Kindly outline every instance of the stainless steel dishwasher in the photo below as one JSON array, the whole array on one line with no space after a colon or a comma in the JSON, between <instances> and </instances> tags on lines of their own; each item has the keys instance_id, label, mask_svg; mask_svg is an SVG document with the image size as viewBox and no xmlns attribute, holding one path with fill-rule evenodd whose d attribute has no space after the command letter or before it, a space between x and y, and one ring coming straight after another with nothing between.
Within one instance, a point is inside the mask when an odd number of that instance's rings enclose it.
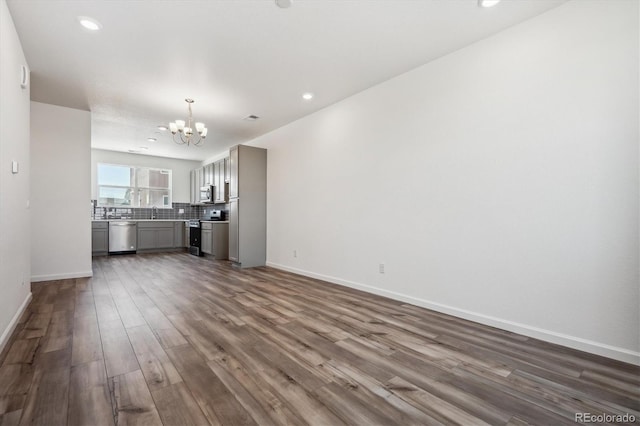
<instances>
[{"instance_id":1,"label":"stainless steel dishwasher","mask_svg":"<svg viewBox=\"0 0 640 426\"><path fill-rule=\"evenodd\" d=\"M136 222L126 221L109 221L109 253L135 253L137 248L137 227Z\"/></svg>"}]
</instances>

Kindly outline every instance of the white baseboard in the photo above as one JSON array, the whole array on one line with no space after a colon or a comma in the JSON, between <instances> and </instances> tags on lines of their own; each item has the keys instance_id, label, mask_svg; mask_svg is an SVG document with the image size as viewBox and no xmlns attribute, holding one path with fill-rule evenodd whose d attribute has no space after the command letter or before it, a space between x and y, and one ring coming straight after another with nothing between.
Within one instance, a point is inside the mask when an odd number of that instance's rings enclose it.
<instances>
[{"instance_id":1,"label":"white baseboard","mask_svg":"<svg viewBox=\"0 0 640 426\"><path fill-rule=\"evenodd\" d=\"M20 318L23 314L26 309L32 298L32 294L30 291L27 296L18 310L0 337L0 353L3 351L16 327Z\"/></svg>"},{"instance_id":2,"label":"white baseboard","mask_svg":"<svg viewBox=\"0 0 640 426\"><path fill-rule=\"evenodd\" d=\"M267 261L267 266L301 275L326 281L343 286L360 290L436 311L497 328L575 349L633 364L640 365L640 352L636 352L626 349L586 339L511 321L433 302L359 283L291 267Z\"/></svg>"},{"instance_id":3,"label":"white baseboard","mask_svg":"<svg viewBox=\"0 0 640 426\"><path fill-rule=\"evenodd\" d=\"M31 277L31 282L37 282L58 280L67 279L79 278L90 277L93 275L92 270L88 270L90 271L59 274L39 275L35 275Z\"/></svg>"}]
</instances>

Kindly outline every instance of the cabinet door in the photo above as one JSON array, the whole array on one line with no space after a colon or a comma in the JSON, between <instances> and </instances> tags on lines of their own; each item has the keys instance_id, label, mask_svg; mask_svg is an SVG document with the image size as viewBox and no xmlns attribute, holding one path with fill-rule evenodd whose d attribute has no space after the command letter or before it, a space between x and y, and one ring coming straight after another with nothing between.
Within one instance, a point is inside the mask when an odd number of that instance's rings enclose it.
<instances>
[{"instance_id":1,"label":"cabinet door","mask_svg":"<svg viewBox=\"0 0 640 426\"><path fill-rule=\"evenodd\" d=\"M175 222L174 225L174 238L173 247L184 247L184 229L185 227L183 222Z\"/></svg>"},{"instance_id":2,"label":"cabinet door","mask_svg":"<svg viewBox=\"0 0 640 426\"><path fill-rule=\"evenodd\" d=\"M220 187L220 202L227 203L229 198L228 189L228 177L227 179L228 171L228 159L226 158L220 161L219 173Z\"/></svg>"},{"instance_id":3,"label":"cabinet door","mask_svg":"<svg viewBox=\"0 0 640 426\"><path fill-rule=\"evenodd\" d=\"M216 162L215 164L214 162L214 169L213 173L214 177L215 192L214 197L214 202L218 203L222 201L220 196L221 192L220 190L221 186L220 175L219 170L220 172L220 162Z\"/></svg>"},{"instance_id":4,"label":"cabinet door","mask_svg":"<svg viewBox=\"0 0 640 426\"><path fill-rule=\"evenodd\" d=\"M201 233L202 237L201 244L201 248L202 252L208 254L212 254L212 230L207 230L203 229Z\"/></svg>"},{"instance_id":5,"label":"cabinet door","mask_svg":"<svg viewBox=\"0 0 640 426\"><path fill-rule=\"evenodd\" d=\"M214 164L212 163L213 164L209 164L204 167L204 181L202 186L212 185L216 184L214 182Z\"/></svg>"},{"instance_id":6,"label":"cabinet door","mask_svg":"<svg viewBox=\"0 0 640 426\"><path fill-rule=\"evenodd\" d=\"M230 150L229 165L230 170L229 179L229 198L236 198L239 196L238 191L238 149L239 148L235 147Z\"/></svg>"},{"instance_id":7,"label":"cabinet door","mask_svg":"<svg viewBox=\"0 0 640 426\"><path fill-rule=\"evenodd\" d=\"M156 248L156 236L157 230L150 228L138 228L138 250L151 249Z\"/></svg>"},{"instance_id":8,"label":"cabinet door","mask_svg":"<svg viewBox=\"0 0 640 426\"><path fill-rule=\"evenodd\" d=\"M240 262L239 255L239 199L231 199L229 203L229 259L236 262Z\"/></svg>"},{"instance_id":9,"label":"cabinet door","mask_svg":"<svg viewBox=\"0 0 640 426\"><path fill-rule=\"evenodd\" d=\"M174 247L174 231L173 227L169 228L161 228L156 230L156 248L170 248Z\"/></svg>"},{"instance_id":10,"label":"cabinet door","mask_svg":"<svg viewBox=\"0 0 640 426\"><path fill-rule=\"evenodd\" d=\"M196 199L196 172L197 171L193 170L190 173L190 202L191 204L195 204L197 200Z\"/></svg>"},{"instance_id":11,"label":"cabinet door","mask_svg":"<svg viewBox=\"0 0 640 426\"><path fill-rule=\"evenodd\" d=\"M92 253L104 253L108 252L108 229L92 229Z\"/></svg>"}]
</instances>

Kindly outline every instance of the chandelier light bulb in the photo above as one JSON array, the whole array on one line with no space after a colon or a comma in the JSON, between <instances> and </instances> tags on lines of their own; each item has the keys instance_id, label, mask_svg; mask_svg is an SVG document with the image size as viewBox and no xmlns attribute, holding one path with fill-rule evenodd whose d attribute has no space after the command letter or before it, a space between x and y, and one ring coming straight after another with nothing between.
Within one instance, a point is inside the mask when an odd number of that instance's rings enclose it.
<instances>
[{"instance_id":1,"label":"chandelier light bulb","mask_svg":"<svg viewBox=\"0 0 640 426\"><path fill-rule=\"evenodd\" d=\"M202 132L200 132L201 137L204 138L205 138L208 132L208 128L204 127L206 128L203 128Z\"/></svg>"},{"instance_id":2,"label":"chandelier light bulb","mask_svg":"<svg viewBox=\"0 0 640 426\"><path fill-rule=\"evenodd\" d=\"M175 122L171 122L170 124L169 122L169 128L172 134L176 134L178 130L177 126Z\"/></svg>"},{"instance_id":3,"label":"chandelier light bulb","mask_svg":"<svg viewBox=\"0 0 640 426\"><path fill-rule=\"evenodd\" d=\"M200 122L196 122L198 123L195 123L196 130L198 133L202 133L202 132L205 127L204 123Z\"/></svg>"},{"instance_id":4,"label":"chandelier light bulb","mask_svg":"<svg viewBox=\"0 0 640 426\"><path fill-rule=\"evenodd\" d=\"M175 122L177 126L178 131L181 132L185 129L185 121L183 120L176 120L176 122Z\"/></svg>"}]
</instances>

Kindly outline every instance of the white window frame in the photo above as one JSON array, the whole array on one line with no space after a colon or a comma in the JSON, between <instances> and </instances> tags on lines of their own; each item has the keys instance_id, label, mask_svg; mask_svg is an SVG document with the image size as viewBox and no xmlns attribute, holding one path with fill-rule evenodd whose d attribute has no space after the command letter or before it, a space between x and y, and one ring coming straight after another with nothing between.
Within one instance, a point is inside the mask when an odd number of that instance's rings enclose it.
<instances>
[{"instance_id":1,"label":"white window frame","mask_svg":"<svg viewBox=\"0 0 640 426\"><path fill-rule=\"evenodd\" d=\"M96 174L95 178L96 184L96 199L98 208L99 207L132 208L151 208L155 207L159 209L172 209L172 193L173 185L172 178L173 176L172 169L141 166L137 166L128 164L98 163L96 167ZM134 170L132 186L105 185L101 185L99 181L99 170L100 166L126 167ZM105 204L100 202L100 187L129 189L130 187L137 195L133 196L131 205ZM166 173L169 175L168 184L168 188L156 187L145 187L136 185L137 179L137 174L139 169L142 169L150 171L159 171L162 173ZM140 207L140 190L168 190L168 195L163 195L163 202L167 201L167 205Z\"/></svg>"}]
</instances>

